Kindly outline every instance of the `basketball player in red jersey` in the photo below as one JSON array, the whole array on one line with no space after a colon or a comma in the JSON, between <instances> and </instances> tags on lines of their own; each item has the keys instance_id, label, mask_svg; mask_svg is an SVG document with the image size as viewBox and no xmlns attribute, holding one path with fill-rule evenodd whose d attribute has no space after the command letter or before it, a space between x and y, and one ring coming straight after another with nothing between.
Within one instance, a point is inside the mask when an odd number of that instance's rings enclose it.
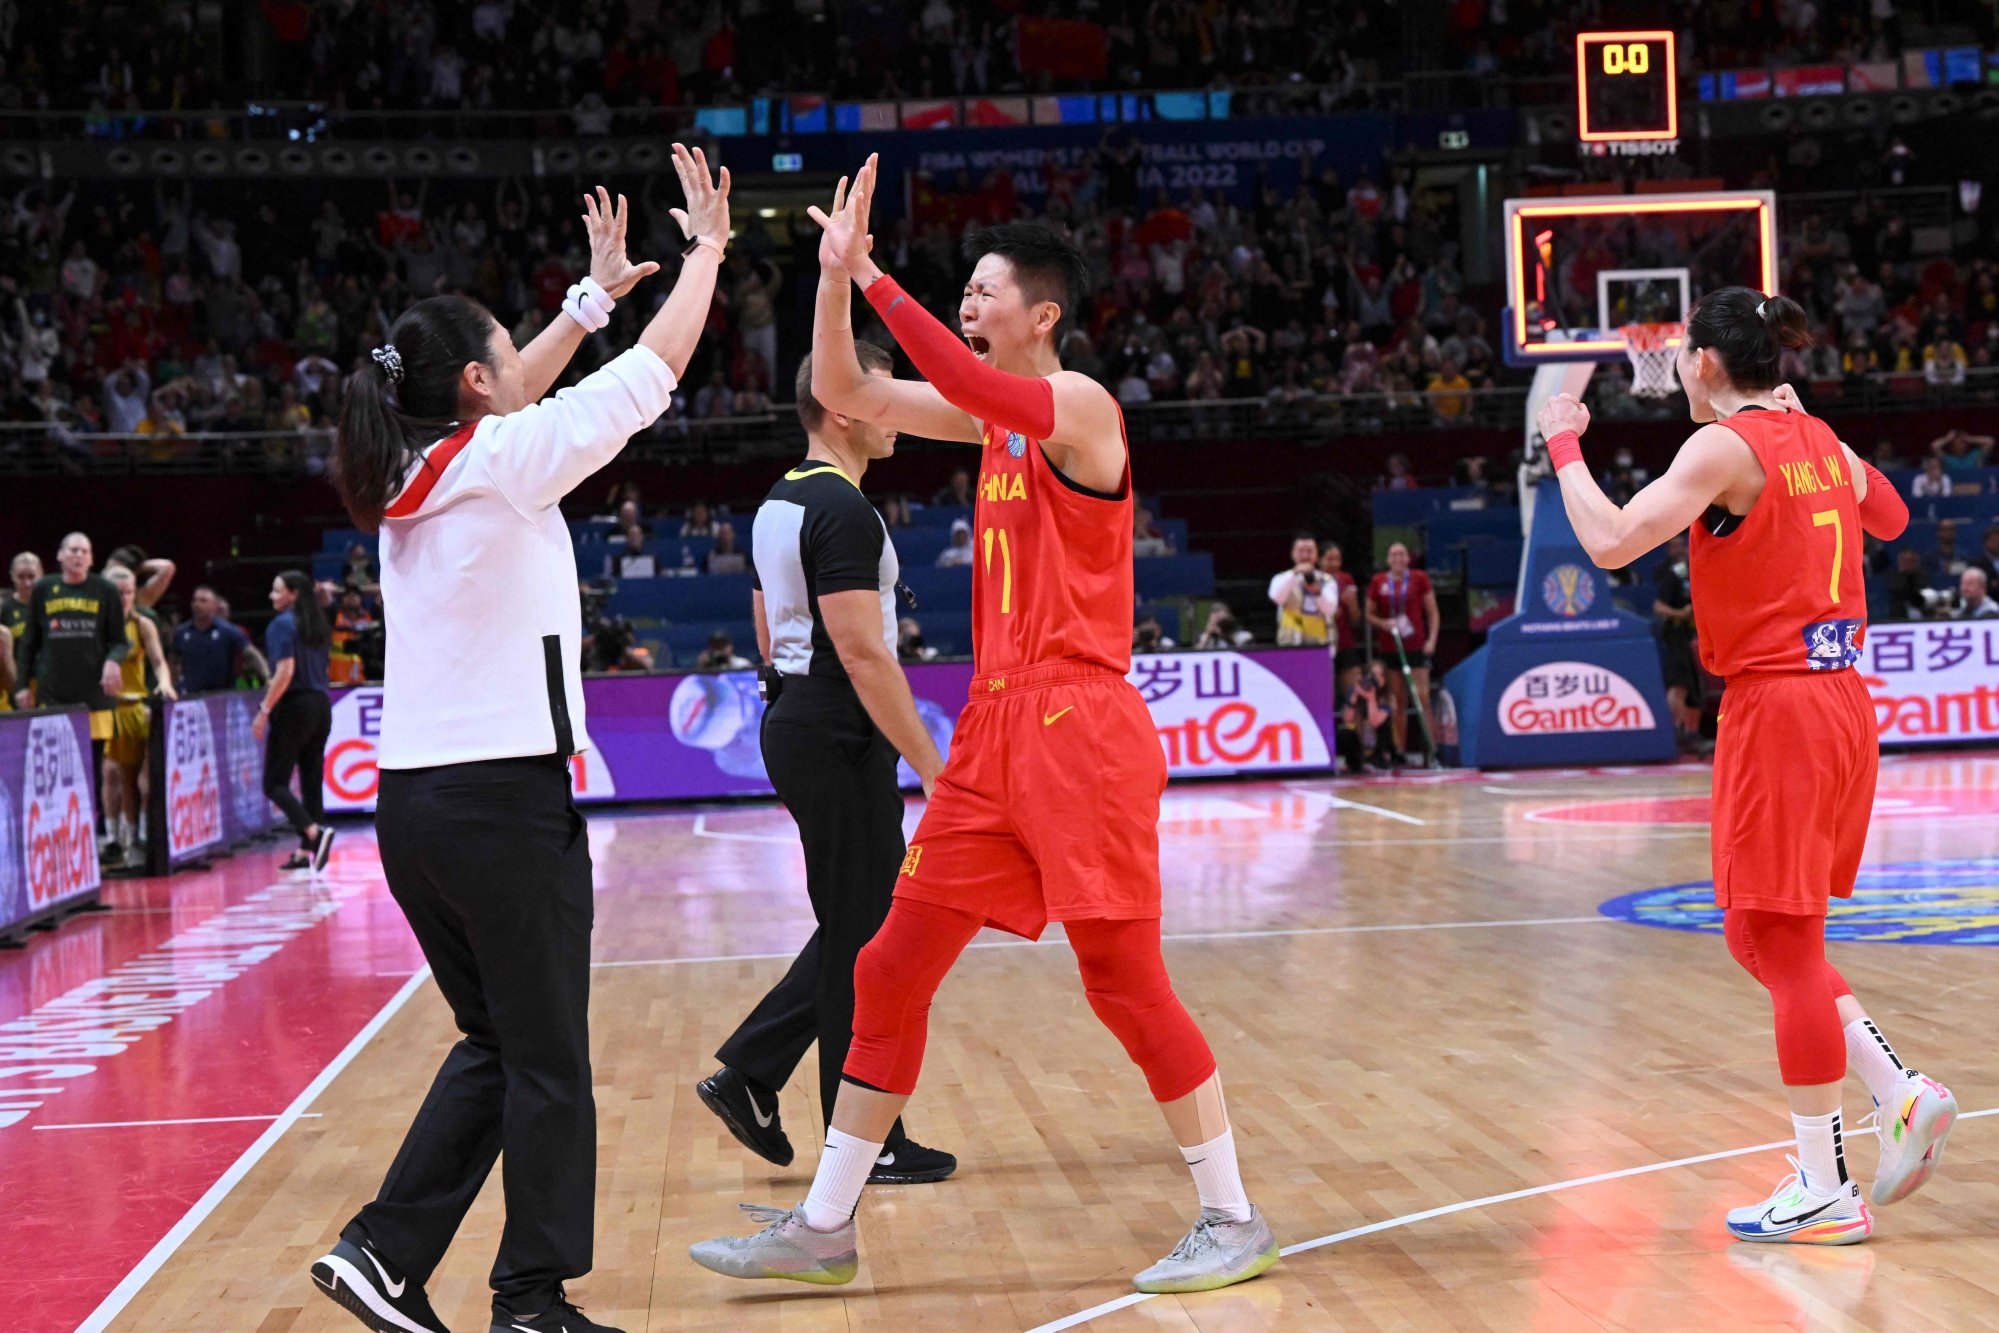
<instances>
[{"instance_id":1,"label":"basketball player in red jersey","mask_svg":"<svg viewBox=\"0 0 1999 1333\"><path fill-rule=\"evenodd\" d=\"M977 233L956 334L926 312L871 261L868 222L877 164L871 157L848 191L843 179L831 216L811 210L824 230L814 338L814 395L830 410L916 436L981 443L973 584L975 678L943 772L907 852L887 920L857 962L854 1034L826 1143L808 1198L796 1210L762 1210L763 1232L694 1245L694 1260L726 1275L844 1284L858 1269L854 1207L887 1133L917 1084L932 996L959 954L986 924L1034 940L1050 920L1063 923L1093 1009L1140 1067L1193 1174L1202 1210L1190 1233L1134 1282L1144 1292L1206 1291L1256 1277L1279 1259L1274 1235L1243 1190L1214 1055L1173 991L1161 958L1157 819L1167 769L1149 711L1130 683L1133 491L1121 416L1112 395L1087 376L1062 370L1055 350L1058 327L1079 306L1087 274L1080 252L1048 228L1014 223ZM854 354L849 295L857 283L928 383L865 376Z\"/></svg>"},{"instance_id":2,"label":"basketball player in red jersey","mask_svg":"<svg viewBox=\"0 0 1999 1333\"><path fill-rule=\"evenodd\" d=\"M1867 832L1879 760L1874 710L1856 669L1866 625L1861 533L1892 539L1906 527L1908 510L1889 482L1803 409L1778 378L1780 350L1807 344L1804 311L1789 299L1733 286L1705 295L1690 314L1676 366L1698 429L1664 475L1620 509L1604 496L1580 452L1590 414L1574 396L1558 395L1539 416L1571 522L1583 547L1603 569L1619 568L1691 525L1691 581L1700 601L1702 662L1727 683L1713 782L1713 877L1730 953L1772 994L1780 1072L1788 1094L1798 1149L1793 1172L1765 1202L1729 1212L1726 1225L1738 1240L1847 1245L1871 1236L1874 1218L1844 1163L1840 1089L1851 1057L1875 1101L1882 1156L1870 1195L1875 1205L1896 1202L1927 1182L1958 1109L1948 1089L1904 1066L1824 954L1827 899L1851 896Z\"/></svg>"}]
</instances>

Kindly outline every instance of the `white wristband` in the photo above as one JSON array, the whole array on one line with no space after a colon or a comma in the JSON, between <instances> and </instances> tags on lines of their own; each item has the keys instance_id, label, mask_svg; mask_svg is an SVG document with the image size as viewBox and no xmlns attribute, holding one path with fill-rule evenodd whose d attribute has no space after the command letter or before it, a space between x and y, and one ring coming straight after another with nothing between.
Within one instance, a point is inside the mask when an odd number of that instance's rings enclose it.
<instances>
[{"instance_id":1,"label":"white wristband","mask_svg":"<svg viewBox=\"0 0 1999 1333\"><path fill-rule=\"evenodd\" d=\"M587 276L569 288L561 309L587 332L597 332L608 325L615 302L592 277Z\"/></svg>"}]
</instances>

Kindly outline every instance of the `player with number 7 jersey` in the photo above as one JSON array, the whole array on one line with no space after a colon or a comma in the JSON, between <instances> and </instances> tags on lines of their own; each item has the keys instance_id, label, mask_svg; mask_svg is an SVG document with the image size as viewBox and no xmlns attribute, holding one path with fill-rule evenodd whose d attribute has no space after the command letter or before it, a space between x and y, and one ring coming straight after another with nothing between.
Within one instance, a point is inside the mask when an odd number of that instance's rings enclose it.
<instances>
[{"instance_id":1,"label":"player with number 7 jersey","mask_svg":"<svg viewBox=\"0 0 1999 1333\"><path fill-rule=\"evenodd\" d=\"M1707 423L1683 445L1668 472L1621 508L1606 498L1581 456L1589 412L1572 395L1557 395L1541 409L1540 424L1576 536L1599 566L1617 569L1691 524L1691 578L1702 659L1725 683L1713 778L1712 850L1715 893L1730 953L1772 996L1779 1067L1798 1144L1792 1174L1764 1201L1727 1212L1726 1227L1740 1241L1848 1245L1871 1236L1875 1219L1846 1167L1841 1088L1850 1060L1874 1099L1881 1152L1870 1197L1875 1205L1897 1202L1924 1184L1936 1167L1958 1107L1948 1088L1905 1067L1824 952L1828 901L1851 896L1868 831L1880 752L1873 708L1857 669L1867 630L1860 554L1863 534L1892 540L1907 524L1908 510L1885 477L1863 461L1777 381L1782 350L1808 343L1803 309L1787 299L1736 287L1709 292L1690 313L1676 365L1694 421Z\"/></svg>"},{"instance_id":2,"label":"player with number 7 jersey","mask_svg":"<svg viewBox=\"0 0 1999 1333\"><path fill-rule=\"evenodd\" d=\"M763 1232L694 1245L694 1261L725 1275L843 1284L858 1271L855 1204L884 1137L918 1082L933 995L963 950L986 925L1036 939L1051 920L1063 923L1091 1007L1139 1067L1193 1175L1200 1216L1169 1254L1133 1279L1143 1292L1199 1292L1249 1280L1278 1262L1275 1235L1245 1193L1214 1054L1170 985L1161 954L1158 819L1167 766L1148 708L1128 680L1133 614L1133 481L1120 410L1101 384L1060 367L1055 336L1084 296L1089 272L1077 247L1047 227L1014 223L977 232L967 247L977 263L962 295L956 335L872 263L866 220L877 164L870 158L848 196L844 179L831 215L811 210L823 229L811 392L827 409L913 434L981 445L973 560L975 676L942 773L907 851L887 920L856 962L853 1036L826 1144L808 1197L797 1209L762 1212ZM927 383L861 375L851 338L850 289L858 285Z\"/></svg>"}]
</instances>

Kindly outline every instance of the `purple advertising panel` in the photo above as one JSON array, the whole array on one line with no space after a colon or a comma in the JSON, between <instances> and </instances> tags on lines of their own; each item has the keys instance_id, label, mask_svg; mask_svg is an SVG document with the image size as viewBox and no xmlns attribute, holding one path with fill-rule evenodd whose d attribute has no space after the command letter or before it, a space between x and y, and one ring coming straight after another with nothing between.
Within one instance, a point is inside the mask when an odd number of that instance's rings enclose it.
<instances>
[{"instance_id":1,"label":"purple advertising panel","mask_svg":"<svg viewBox=\"0 0 1999 1333\"><path fill-rule=\"evenodd\" d=\"M771 793L758 742L762 707L752 671L722 673L614 675L585 680L587 745L572 762L579 801L695 800ZM1332 765L1331 662L1323 648L1153 654L1137 658L1129 678L1149 705L1172 776L1181 777L1308 771ZM371 686L337 691L326 762L325 799L328 812L372 810L377 786L375 747L380 723L381 688ZM913 664L907 670L919 714L946 755L974 673L970 662ZM918 786L906 764L900 771L906 788Z\"/></svg>"},{"instance_id":2,"label":"purple advertising panel","mask_svg":"<svg viewBox=\"0 0 1999 1333\"><path fill-rule=\"evenodd\" d=\"M166 830L166 836L151 839L153 873L161 873L218 854L275 826L279 814L262 793L263 744L255 738L252 728L260 695L229 690L180 700L160 700L154 705L152 827Z\"/></svg>"},{"instance_id":3,"label":"purple advertising panel","mask_svg":"<svg viewBox=\"0 0 1999 1333\"><path fill-rule=\"evenodd\" d=\"M17 932L24 924L91 899L99 887L100 873L94 828L95 814L88 712L76 710L0 714L0 939Z\"/></svg>"}]
</instances>

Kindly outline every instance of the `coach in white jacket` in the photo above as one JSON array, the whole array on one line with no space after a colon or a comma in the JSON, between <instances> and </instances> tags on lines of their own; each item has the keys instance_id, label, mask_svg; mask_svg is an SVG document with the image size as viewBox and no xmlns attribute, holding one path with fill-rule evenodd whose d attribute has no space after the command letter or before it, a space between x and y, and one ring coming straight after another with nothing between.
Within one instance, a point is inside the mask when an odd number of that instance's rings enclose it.
<instances>
[{"instance_id":1,"label":"coach in white jacket","mask_svg":"<svg viewBox=\"0 0 1999 1333\"><path fill-rule=\"evenodd\" d=\"M379 533L387 637L377 827L383 870L461 1030L380 1189L311 1273L322 1290L373 1329L444 1330L422 1290L497 1157L502 1159L507 1219L492 1273L494 1330L603 1333L567 1301L562 1284L592 1267L596 1126L586 1030L593 878L583 818L574 806L568 762L583 734L578 573L559 501L665 411L704 325L729 232L727 171L712 183L704 156L673 148L688 207L675 213L690 241L679 282L634 346L573 387L543 398L586 334L606 326L613 302L659 266L627 261L625 202L600 190L585 202L592 274L571 289L561 318L521 351L486 309L464 296L434 296L409 308L348 387L335 456L335 479L354 521Z\"/></svg>"}]
</instances>

